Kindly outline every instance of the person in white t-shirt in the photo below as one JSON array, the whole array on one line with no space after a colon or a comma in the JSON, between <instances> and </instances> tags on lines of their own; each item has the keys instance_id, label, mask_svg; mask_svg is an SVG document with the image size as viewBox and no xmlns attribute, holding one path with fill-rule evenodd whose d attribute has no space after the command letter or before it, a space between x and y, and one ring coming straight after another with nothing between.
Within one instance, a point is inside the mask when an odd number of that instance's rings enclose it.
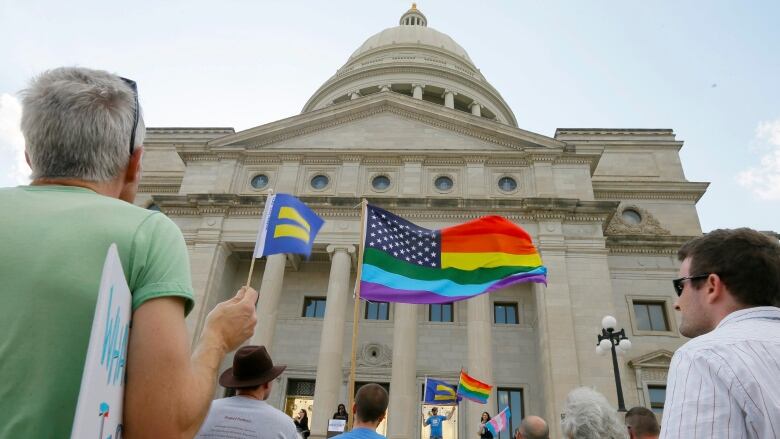
<instances>
[{"instance_id":1,"label":"person in white t-shirt","mask_svg":"<svg viewBox=\"0 0 780 439\"><path fill-rule=\"evenodd\" d=\"M229 439L240 439L250 437L261 439L299 439L297 431L292 419L284 413L268 404L266 400L270 394L272 381L284 371L285 365L274 366L265 346L244 346L235 353L233 367L227 370L220 376L219 383L226 388L236 389L236 396L213 401L207 417L196 437L200 439L218 438Z\"/></svg>"}]
</instances>

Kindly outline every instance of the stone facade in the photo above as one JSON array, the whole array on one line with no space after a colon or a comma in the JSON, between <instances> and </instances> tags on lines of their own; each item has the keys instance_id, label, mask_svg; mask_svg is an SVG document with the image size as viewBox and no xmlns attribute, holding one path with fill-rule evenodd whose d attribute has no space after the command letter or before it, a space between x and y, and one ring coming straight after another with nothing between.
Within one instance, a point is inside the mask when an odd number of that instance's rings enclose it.
<instances>
[{"instance_id":1,"label":"stone facade","mask_svg":"<svg viewBox=\"0 0 780 439\"><path fill-rule=\"evenodd\" d=\"M429 306L391 304L387 320L365 320L365 303L360 308L357 381L388 383L391 396L386 432L390 438L421 437L421 389L425 376L455 381L462 367L500 389L522 390L522 413L545 416L555 433L565 396L574 386L593 386L614 401L616 392L610 359L596 355L596 338L603 315L614 315L633 343L633 350L618 358L626 405L651 405L648 386L663 384L670 354L685 341L677 330L670 279L677 276L676 248L701 231L695 206L708 184L686 181L678 153L683 144L667 129L559 129L553 138L519 129L509 108L482 76L452 73L474 65L457 44L434 47L424 44L445 34L438 33L420 41L395 41L380 47L361 47L342 70L314 95L302 114L239 132L229 128L149 128L138 204L159 209L179 224L189 247L197 305L186 321L194 344L209 310L245 283L267 189L297 195L326 220L308 260L290 254L256 261L251 285L260 290L259 321L253 342L268 345L275 361L289 366L276 382L270 402L281 408L309 400L314 437L324 437L326 423L338 403L346 403L360 222L358 205L363 197L424 227L439 228L490 214L503 215L526 229L533 237L549 270L549 285L519 285L453 305L453 322L429 322ZM469 94L484 101L485 113L468 110L469 102L417 93L403 84L440 84L442 89L454 86L458 82L461 98ZM481 411L496 412L496 392L487 407L464 402L453 429L457 437L473 437ZM638 301L662 306L667 322L662 330L642 328L633 305ZM494 307L498 303L516 307L518 324L495 324ZM326 298L323 318L303 317L306 298ZM356 63L356 57L385 50L380 69ZM405 15L401 26L427 33L427 20L412 20L414 9ZM314 380L313 395L291 395L292 388L310 388L299 380ZM315 175L329 178L325 187L314 188L310 182ZM372 180L381 175L389 180L388 187L373 188ZM440 176L451 179L453 187L441 189L435 183ZM254 176L267 176L267 187L252 187ZM413 48L406 59L392 60L406 46ZM445 58L438 68L424 56ZM392 34L407 35L408 28Z\"/></svg>"}]
</instances>

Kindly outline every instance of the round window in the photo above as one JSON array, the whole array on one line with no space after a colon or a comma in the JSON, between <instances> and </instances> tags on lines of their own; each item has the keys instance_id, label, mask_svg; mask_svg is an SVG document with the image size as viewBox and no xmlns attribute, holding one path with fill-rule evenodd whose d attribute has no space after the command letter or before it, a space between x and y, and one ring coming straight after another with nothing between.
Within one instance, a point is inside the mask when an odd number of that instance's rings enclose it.
<instances>
[{"instance_id":1,"label":"round window","mask_svg":"<svg viewBox=\"0 0 780 439\"><path fill-rule=\"evenodd\" d=\"M372 186L375 190L382 191L387 190L390 186L390 180L387 176L381 175L373 178L372 181Z\"/></svg>"},{"instance_id":2,"label":"round window","mask_svg":"<svg viewBox=\"0 0 780 439\"><path fill-rule=\"evenodd\" d=\"M453 185L453 181L450 177L442 176L435 179L435 187L440 191L448 191L452 189L454 184Z\"/></svg>"},{"instance_id":3,"label":"round window","mask_svg":"<svg viewBox=\"0 0 780 439\"><path fill-rule=\"evenodd\" d=\"M256 189L261 189L265 188L268 184L269 182L269 178L267 175L263 174L259 174L259 175L254 176L251 181L251 186Z\"/></svg>"},{"instance_id":4,"label":"round window","mask_svg":"<svg viewBox=\"0 0 780 439\"><path fill-rule=\"evenodd\" d=\"M621 215L623 221L629 224L635 225L639 224L642 220L642 216L635 210L631 209L624 209Z\"/></svg>"},{"instance_id":5,"label":"round window","mask_svg":"<svg viewBox=\"0 0 780 439\"><path fill-rule=\"evenodd\" d=\"M311 179L311 184L312 188L319 190L323 189L328 186L329 182L329 178L325 175L320 174L315 176Z\"/></svg>"},{"instance_id":6,"label":"round window","mask_svg":"<svg viewBox=\"0 0 780 439\"><path fill-rule=\"evenodd\" d=\"M498 186L500 190L506 192L510 192L514 191L517 187L517 182L513 178L509 177L502 177L498 182Z\"/></svg>"}]
</instances>

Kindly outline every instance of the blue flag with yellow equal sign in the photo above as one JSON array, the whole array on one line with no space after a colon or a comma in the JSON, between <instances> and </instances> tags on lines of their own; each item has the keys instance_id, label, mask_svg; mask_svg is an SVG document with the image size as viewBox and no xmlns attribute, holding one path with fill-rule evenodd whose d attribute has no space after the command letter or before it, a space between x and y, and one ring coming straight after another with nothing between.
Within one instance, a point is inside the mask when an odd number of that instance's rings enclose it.
<instances>
[{"instance_id":1,"label":"blue flag with yellow equal sign","mask_svg":"<svg viewBox=\"0 0 780 439\"><path fill-rule=\"evenodd\" d=\"M430 404L453 405L462 399L456 392L457 390L457 386L446 383L446 382L429 378L426 378L425 385L425 389L423 403Z\"/></svg>"},{"instance_id":2,"label":"blue flag with yellow equal sign","mask_svg":"<svg viewBox=\"0 0 780 439\"><path fill-rule=\"evenodd\" d=\"M324 222L318 215L297 198L290 194L271 194L267 199L255 248L254 258L281 253L291 253L309 256L311 253L313 242Z\"/></svg>"}]
</instances>

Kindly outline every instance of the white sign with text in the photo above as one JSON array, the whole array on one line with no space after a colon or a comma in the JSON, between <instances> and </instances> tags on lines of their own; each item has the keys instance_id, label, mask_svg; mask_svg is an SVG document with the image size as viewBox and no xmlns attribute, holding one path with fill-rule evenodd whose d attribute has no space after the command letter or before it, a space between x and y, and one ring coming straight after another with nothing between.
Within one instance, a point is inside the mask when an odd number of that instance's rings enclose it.
<instances>
[{"instance_id":1,"label":"white sign with text","mask_svg":"<svg viewBox=\"0 0 780 439\"><path fill-rule=\"evenodd\" d=\"M121 439L122 435L122 416L127 348L130 324L132 297L124 275L116 244L112 244L109 248L103 269L78 400L71 436L72 439L79 438Z\"/></svg>"}]
</instances>

